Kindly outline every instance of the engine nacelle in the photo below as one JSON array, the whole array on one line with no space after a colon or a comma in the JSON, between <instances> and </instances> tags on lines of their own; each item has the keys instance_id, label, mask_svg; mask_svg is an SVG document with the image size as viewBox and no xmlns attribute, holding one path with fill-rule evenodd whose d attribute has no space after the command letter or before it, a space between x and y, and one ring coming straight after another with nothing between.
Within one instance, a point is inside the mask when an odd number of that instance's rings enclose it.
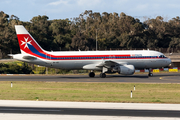
<instances>
[{"instance_id":1,"label":"engine nacelle","mask_svg":"<svg viewBox=\"0 0 180 120\"><path fill-rule=\"evenodd\" d=\"M134 66L132 65L124 65L122 66L118 66L118 72L119 74L130 75L134 74L135 70Z\"/></svg>"}]
</instances>

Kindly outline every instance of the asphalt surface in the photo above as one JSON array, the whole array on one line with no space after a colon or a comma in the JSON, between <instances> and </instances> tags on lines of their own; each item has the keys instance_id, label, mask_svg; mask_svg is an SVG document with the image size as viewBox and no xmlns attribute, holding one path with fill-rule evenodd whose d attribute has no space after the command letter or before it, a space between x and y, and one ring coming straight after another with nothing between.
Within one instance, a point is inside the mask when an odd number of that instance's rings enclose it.
<instances>
[{"instance_id":1,"label":"asphalt surface","mask_svg":"<svg viewBox=\"0 0 180 120\"><path fill-rule=\"evenodd\" d=\"M143 117L177 117L175 118L180 117L180 111L168 110L136 110L130 109L132 110L126 109L100 109L82 108L42 108L20 107L0 107L0 113L12 113L29 114L49 114L66 115L90 115L107 116L126 116Z\"/></svg>"},{"instance_id":2,"label":"asphalt surface","mask_svg":"<svg viewBox=\"0 0 180 120\"><path fill-rule=\"evenodd\" d=\"M137 74L129 76L125 76L116 74L107 74L107 77L105 78L100 78L99 75L97 75L93 78L89 78L88 75L0 75L0 81L37 81L54 82L122 82L145 83L180 83L180 73L157 73L152 77L148 77L148 75L146 74Z\"/></svg>"}]
</instances>

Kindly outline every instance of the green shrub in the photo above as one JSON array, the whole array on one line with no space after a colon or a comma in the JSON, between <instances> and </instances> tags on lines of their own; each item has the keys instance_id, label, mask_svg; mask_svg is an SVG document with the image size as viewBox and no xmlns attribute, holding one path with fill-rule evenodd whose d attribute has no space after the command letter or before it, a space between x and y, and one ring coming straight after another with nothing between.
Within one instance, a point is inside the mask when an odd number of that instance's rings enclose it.
<instances>
[{"instance_id":1,"label":"green shrub","mask_svg":"<svg viewBox=\"0 0 180 120\"><path fill-rule=\"evenodd\" d=\"M28 64L27 63L23 63L23 64L24 65L20 66L16 64L10 64L0 63L0 74L33 74L32 68L28 66Z\"/></svg>"}]
</instances>

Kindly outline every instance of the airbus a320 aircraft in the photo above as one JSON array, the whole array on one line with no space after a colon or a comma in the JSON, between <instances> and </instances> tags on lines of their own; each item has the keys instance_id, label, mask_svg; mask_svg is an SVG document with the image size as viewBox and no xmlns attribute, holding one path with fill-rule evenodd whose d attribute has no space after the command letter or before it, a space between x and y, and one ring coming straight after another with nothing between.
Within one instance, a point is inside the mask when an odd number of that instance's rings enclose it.
<instances>
[{"instance_id":1,"label":"airbus a320 aircraft","mask_svg":"<svg viewBox=\"0 0 180 120\"><path fill-rule=\"evenodd\" d=\"M110 51L66 51L50 52L43 50L40 46L24 27L25 26L19 25L15 25L15 27L18 39L21 52L21 54L10 55L14 57L14 59L22 61L39 65L43 66L56 68L73 70L74 69L79 70L77 69L91 70L90 74L89 72L89 77L94 77L95 75L94 70L101 71L100 76L101 78L105 78L107 73L111 72L112 73L118 72L119 74L130 75L134 74L136 68L137 69L149 69L149 76L154 76L151 72L152 67L153 68L159 68L167 66L171 63L170 59L166 57L161 53L156 51L146 50L136 50L132 51L132 50Z\"/></svg>"}]
</instances>

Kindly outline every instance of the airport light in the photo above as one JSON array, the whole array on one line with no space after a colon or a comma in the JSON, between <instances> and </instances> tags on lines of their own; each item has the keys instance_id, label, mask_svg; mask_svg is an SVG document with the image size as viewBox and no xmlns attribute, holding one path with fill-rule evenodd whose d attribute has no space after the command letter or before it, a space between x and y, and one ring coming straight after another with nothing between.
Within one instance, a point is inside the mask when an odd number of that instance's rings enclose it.
<instances>
[{"instance_id":1,"label":"airport light","mask_svg":"<svg viewBox=\"0 0 180 120\"><path fill-rule=\"evenodd\" d=\"M97 28L96 31L96 52L97 50L97 30L100 28Z\"/></svg>"},{"instance_id":2,"label":"airport light","mask_svg":"<svg viewBox=\"0 0 180 120\"><path fill-rule=\"evenodd\" d=\"M97 28L96 30L96 52L97 50Z\"/></svg>"}]
</instances>

